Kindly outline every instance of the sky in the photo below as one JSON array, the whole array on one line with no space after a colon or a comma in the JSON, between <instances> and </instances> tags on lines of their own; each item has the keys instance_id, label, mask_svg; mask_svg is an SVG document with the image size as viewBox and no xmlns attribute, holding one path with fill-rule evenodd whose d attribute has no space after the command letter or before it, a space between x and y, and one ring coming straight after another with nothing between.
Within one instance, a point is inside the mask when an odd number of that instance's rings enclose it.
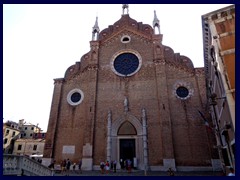
<instances>
[{"instance_id":1,"label":"sky","mask_svg":"<svg viewBox=\"0 0 240 180\"><path fill-rule=\"evenodd\" d=\"M122 4L21 4L3 4L3 122L9 120L17 122L21 119L38 126L45 132L47 131L54 87L54 78L63 78L68 67L74 64L86 53L90 50L90 43L92 36L92 28L95 24L96 16L98 16L98 24L101 31L113 24L121 18L122 12ZM191 5L185 4L129 4L129 13L130 17L144 24L152 25L155 9L160 23L160 30L163 35L163 39L162 44L171 47L175 52L188 57L192 60L194 67L204 67L203 54L202 27L201 16L210 12L229 6L231 4L195 4Z\"/></svg>"}]
</instances>

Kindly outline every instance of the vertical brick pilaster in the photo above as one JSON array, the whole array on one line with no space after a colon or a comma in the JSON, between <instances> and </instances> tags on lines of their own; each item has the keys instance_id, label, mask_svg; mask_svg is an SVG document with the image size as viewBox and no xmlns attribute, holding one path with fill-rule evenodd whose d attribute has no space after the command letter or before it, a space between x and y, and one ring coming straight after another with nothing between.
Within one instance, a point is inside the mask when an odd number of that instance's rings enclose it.
<instances>
[{"instance_id":1,"label":"vertical brick pilaster","mask_svg":"<svg viewBox=\"0 0 240 180\"><path fill-rule=\"evenodd\" d=\"M162 141L162 149L163 159L174 159L173 142L171 122L170 111L169 106L169 102L168 97L169 99L167 80L166 74L165 65L159 65L157 62L156 67L156 83L158 103L159 117L158 116L161 125Z\"/></svg>"},{"instance_id":2,"label":"vertical brick pilaster","mask_svg":"<svg viewBox=\"0 0 240 180\"><path fill-rule=\"evenodd\" d=\"M51 109L48 126L46 137L44 152L44 157L46 158L50 158L54 157L55 145L55 140L57 132L58 117L60 110L59 111L60 105L60 101L62 97L61 95L62 93L62 87L64 80L63 78L58 78L60 79L54 79L54 89L53 96L52 100Z\"/></svg>"}]
</instances>

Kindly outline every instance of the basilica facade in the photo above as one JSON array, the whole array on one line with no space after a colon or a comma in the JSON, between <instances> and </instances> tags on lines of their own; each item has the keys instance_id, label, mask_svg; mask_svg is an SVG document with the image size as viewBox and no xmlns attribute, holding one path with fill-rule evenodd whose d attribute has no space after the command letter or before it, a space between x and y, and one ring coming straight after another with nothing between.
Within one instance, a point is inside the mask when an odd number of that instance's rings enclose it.
<instances>
[{"instance_id":1,"label":"basilica facade","mask_svg":"<svg viewBox=\"0 0 240 180\"><path fill-rule=\"evenodd\" d=\"M100 161L111 161L115 160L119 163L116 168L120 168L120 162L130 159L134 168L144 170L166 170L170 167L175 170L181 171L194 170L218 170L221 165L215 147L214 134L207 129L199 112L207 117L208 112L206 107L207 101L204 68L194 68L192 61L187 57L174 52L172 48L162 44L162 35L160 31L160 25L155 10L152 26L132 19L128 12L128 5L123 5L120 19L102 31L99 30L97 18L93 28L89 51L81 57L80 61L66 69L64 78L54 79L54 89L44 152L44 158L49 160L54 159L57 163L69 158L73 163L82 159L82 169L87 170L99 169Z\"/></svg>"}]
</instances>

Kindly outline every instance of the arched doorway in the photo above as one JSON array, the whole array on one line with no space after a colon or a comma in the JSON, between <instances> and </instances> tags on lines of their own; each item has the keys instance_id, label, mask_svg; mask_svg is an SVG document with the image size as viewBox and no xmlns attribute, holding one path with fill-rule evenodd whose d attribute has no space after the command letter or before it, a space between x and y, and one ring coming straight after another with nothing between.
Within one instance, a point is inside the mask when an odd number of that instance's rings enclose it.
<instances>
[{"instance_id":1,"label":"arched doorway","mask_svg":"<svg viewBox=\"0 0 240 180\"><path fill-rule=\"evenodd\" d=\"M133 163L134 166L134 157L137 162L136 167L139 169L143 169L144 165L143 164L143 127L140 121L134 116L128 113L121 116L112 123L111 134L111 160L117 160L118 162L118 168L120 168L121 160L130 159Z\"/></svg>"},{"instance_id":2,"label":"arched doorway","mask_svg":"<svg viewBox=\"0 0 240 180\"><path fill-rule=\"evenodd\" d=\"M134 164L134 158L136 158L136 147L135 138L132 137L137 135L137 132L135 128L129 121L125 121L120 127L118 131L119 143L120 149L119 147L119 152L120 162L121 168L124 168L124 162L126 162L126 160L130 160L132 163L133 166Z\"/></svg>"}]
</instances>

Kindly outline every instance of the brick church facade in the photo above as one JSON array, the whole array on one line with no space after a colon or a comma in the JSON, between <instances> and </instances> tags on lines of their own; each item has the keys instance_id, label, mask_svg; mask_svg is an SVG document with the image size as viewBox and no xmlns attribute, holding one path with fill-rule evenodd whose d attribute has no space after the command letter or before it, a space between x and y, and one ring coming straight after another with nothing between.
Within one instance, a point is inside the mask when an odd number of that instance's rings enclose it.
<instances>
[{"instance_id":1,"label":"brick church facade","mask_svg":"<svg viewBox=\"0 0 240 180\"><path fill-rule=\"evenodd\" d=\"M54 90L44 152L45 160L55 159L57 163L68 158L73 162L77 162L82 158L82 168L86 170L99 169L100 161L117 160L119 169L121 160L131 159L134 168L145 170L166 170L170 167L176 170L218 170L221 165L215 147L214 134L207 130L203 120L198 111L207 114L205 76L203 68L194 68L192 61L187 57L174 52L172 48L162 44L162 35L160 31L160 24L155 12L152 26L138 22L130 17L128 13L128 5L123 5L121 18L112 25L100 32L97 18L92 32L93 36L90 42L90 51L82 56L81 60L67 69L64 78L54 79Z\"/></svg>"}]
</instances>

